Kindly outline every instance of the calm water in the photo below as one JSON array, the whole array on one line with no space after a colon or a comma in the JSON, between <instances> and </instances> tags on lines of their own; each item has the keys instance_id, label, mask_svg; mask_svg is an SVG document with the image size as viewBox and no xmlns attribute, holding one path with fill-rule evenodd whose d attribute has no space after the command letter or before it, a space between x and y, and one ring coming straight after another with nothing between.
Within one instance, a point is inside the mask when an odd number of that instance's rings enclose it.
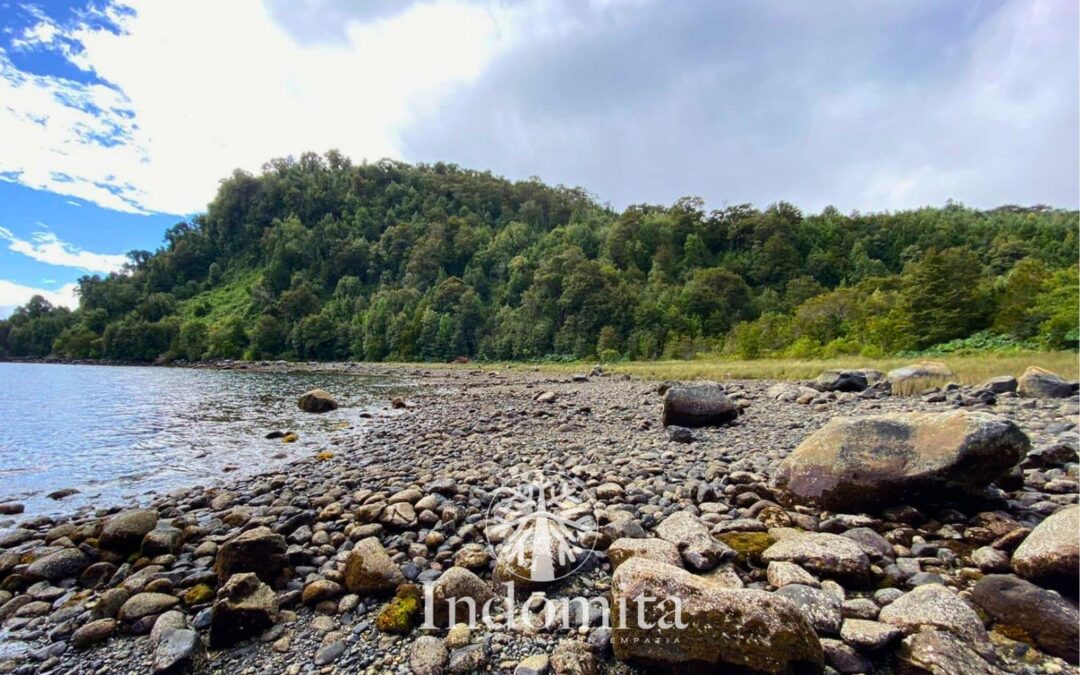
<instances>
[{"instance_id":1,"label":"calm water","mask_svg":"<svg viewBox=\"0 0 1080 675\"><path fill-rule=\"evenodd\" d=\"M210 484L232 476L257 473L328 448L335 436L345 438L357 434L342 427L363 425L362 412L383 405L392 392L401 390L400 383L360 375L297 373L261 373L162 368L0 363L0 501L20 501L26 505L26 515L69 513L82 505L103 506L146 500L154 493L196 484ZM320 416L299 411L295 403L299 394L316 386L332 392L343 407ZM271 430L293 430L301 439L291 444L263 438ZM76 488L80 493L55 502L45 496L62 488Z\"/></svg>"}]
</instances>

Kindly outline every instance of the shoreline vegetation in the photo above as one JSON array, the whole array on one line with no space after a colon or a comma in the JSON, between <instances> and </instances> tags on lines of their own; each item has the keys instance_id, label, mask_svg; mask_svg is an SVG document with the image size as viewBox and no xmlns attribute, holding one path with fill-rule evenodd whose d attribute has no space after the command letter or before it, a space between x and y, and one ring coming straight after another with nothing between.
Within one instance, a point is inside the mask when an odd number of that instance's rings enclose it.
<instances>
[{"instance_id":1,"label":"shoreline vegetation","mask_svg":"<svg viewBox=\"0 0 1080 675\"><path fill-rule=\"evenodd\" d=\"M856 356L827 359L709 359L599 362L591 360L571 361L492 361L470 360L460 363L433 362L283 361L258 361L212 360L194 362L180 361L157 363L95 359L35 358L0 358L0 362L75 365L169 367L257 370L265 369L306 371L310 370L347 372L355 367L378 366L406 369L449 369L530 370L566 374L586 372L598 366L606 373L627 375L646 380L712 381L739 380L765 380L788 381L812 380L824 371L867 368L884 372L918 362L930 361L943 363L954 372L954 376L928 385L933 386L952 381L960 384L975 385L997 376L1019 377L1028 367L1035 366L1054 372L1071 381L1080 380L1080 354L1073 351L1028 352L949 355L920 358L864 358Z\"/></svg>"},{"instance_id":2,"label":"shoreline vegetation","mask_svg":"<svg viewBox=\"0 0 1080 675\"><path fill-rule=\"evenodd\" d=\"M1041 205L972 209L956 203L895 212L841 213L831 206L812 214L781 200L763 209L745 204L709 209L699 197L683 197L670 206L638 204L617 211L579 188L546 185L538 180L515 181L442 163L415 166L393 161L354 164L338 152L269 161L258 176L238 171L224 180L206 211L168 229L157 251L132 251L123 271L78 280L79 308L57 308L38 295L0 322L0 356L141 361L242 359L395 362L450 361L460 357L490 361L664 361L719 356L725 359L876 359L919 354L1009 353L1076 349L1080 342L1080 213Z\"/></svg>"}]
</instances>

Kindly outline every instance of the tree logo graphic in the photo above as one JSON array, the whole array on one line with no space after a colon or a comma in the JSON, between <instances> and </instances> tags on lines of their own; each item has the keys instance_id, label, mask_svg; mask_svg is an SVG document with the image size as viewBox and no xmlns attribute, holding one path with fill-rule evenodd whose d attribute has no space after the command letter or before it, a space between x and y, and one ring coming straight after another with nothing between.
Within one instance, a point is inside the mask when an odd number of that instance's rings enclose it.
<instances>
[{"instance_id":1,"label":"tree logo graphic","mask_svg":"<svg viewBox=\"0 0 1080 675\"><path fill-rule=\"evenodd\" d=\"M498 560L510 561L514 576L535 584L549 583L570 576L588 560L595 538L582 536L597 529L591 509L593 498L586 486L574 478L550 472L533 470L513 478L511 485L500 488L494 493L489 512L489 528L485 530L492 553Z\"/></svg>"}]
</instances>

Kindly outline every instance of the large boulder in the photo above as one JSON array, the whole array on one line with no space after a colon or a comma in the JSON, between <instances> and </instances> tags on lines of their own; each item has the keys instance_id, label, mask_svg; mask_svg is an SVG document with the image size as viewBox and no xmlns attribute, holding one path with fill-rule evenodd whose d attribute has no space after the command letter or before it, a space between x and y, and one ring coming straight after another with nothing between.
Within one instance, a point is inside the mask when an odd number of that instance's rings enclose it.
<instances>
[{"instance_id":1,"label":"large boulder","mask_svg":"<svg viewBox=\"0 0 1080 675\"><path fill-rule=\"evenodd\" d=\"M1027 368L1018 380L1017 391L1020 396L1039 398L1062 398L1070 396L1074 391L1073 386L1055 373L1036 366L1032 366Z\"/></svg>"},{"instance_id":2,"label":"large boulder","mask_svg":"<svg viewBox=\"0 0 1080 675\"><path fill-rule=\"evenodd\" d=\"M251 636L258 635L275 623L278 615L278 607L276 595L270 587L260 581L255 573L235 573L220 590L212 609L209 634L209 645L211 649L224 647Z\"/></svg>"},{"instance_id":3,"label":"large boulder","mask_svg":"<svg viewBox=\"0 0 1080 675\"><path fill-rule=\"evenodd\" d=\"M345 586L351 592L366 595L384 595L393 593L399 584L403 583L405 579L398 565L393 562L377 537L369 537L358 542L348 554L345 564Z\"/></svg>"},{"instance_id":4,"label":"large boulder","mask_svg":"<svg viewBox=\"0 0 1080 675\"><path fill-rule=\"evenodd\" d=\"M1074 664L1080 663L1080 628L1080 613L1074 605L1056 593L1046 590L1013 575L997 574L983 577L977 582L972 591L972 599L978 605L1000 625L1023 631L1044 651Z\"/></svg>"},{"instance_id":5,"label":"large boulder","mask_svg":"<svg viewBox=\"0 0 1080 675\"><path fill-rule=\"evenodd\" d=\"M806 439L780 464L777 483L791 501L814 504L838 512L854 512L922 500L932 501L953 496L958 492L976 494L1020 461L1031 446L1028 438L1013 421L986 413L967 411L953 411L942 413L903 413L864 417L836 417Z\"/></svg>"},{"instance_id":6,"label":"large boulder","mask_svg":"<svg viewBox=\"0 0 1080 675\"><path fill-rule=\"evenodd\" d=\"M120 552L130 552L139 548L145 535L156 527L158 516L157 511L150 509L136 509L122 512L113 516L104 524L99 539L100 546L107 549Z\"/></svg>"},{"instance_id":7,"label":"large boulder","mask_svg":"<svg viewBox=\"0 0 1080 675\"><path fill-rule=\"evenodd\" d=\"M316 413L322 413L331 411L337 409L339 405L332 395L321 389L313 389L301 395L298 400L298 406L302 411Z\"/></svg>"},{"instance_id":8,"label":"large boulder","mask_svg":"<svg viewBox=\"0 0 1080 675\"><path fill-rule=\"evenodd\" d=\"M267 583L276 583L287 564L286 552L287 548L284 536L274 533L268 527L258 527L243 532L223 544L218 550L215 561L215 569L220 583L227 581L232 575L243 572L255 573L260 579Z\"/></svg>"},{"instance_id":9,"label":"large boulder","mask_svg":"<svg viewBox=\"0 0 1080 675\"><path fill-rule=\"evenodd\" d=\"M1012 560L1013 570L1021 576L1045 585L1051 585L1073 596L1077 595L1080 564L1080 505L1074 505L1056 512L1034 528L1014 552Z\"/></svg>"},{"instance_id":10,"label":"large boulder","mask_svg":"<svg viewBox=\"0 0 1080 675\"><path fill-rule=\"evenodd\" d=\"M626 621L613 619L612 644L616 658L652 668L688 673L704 673L736 671L780 674L823 672L823 657L821 645L809 621L792 603L774 594L758 590L726 589L677 567L642 557L634 557L620 566L613 576L612 587L613 608L627 606ZM677 620L687 627L678 630L672 623Z\"/></svg>"},{"instance_id":11,"label":"large boulder","mask_svg":"<svg viewBox=\"0 0 1080 675\"><path fill-rule=\"evenodd\" d=\"M861 392L869 386L867 374L860 370L829 369L823 372L811 383L811 387L820 392Z\"/></svg>"},{"instance_id":12,"label":"large boulder","mask_svg":"<svg viewBox=\"0 0 1080 675\"><path fill-rule=\"evenodd\" d=\"M945 363L930 361L922 361L917 363L893 369L887 373L886 378L893 385L920 380L937 380L955 377L955 373Z\"/></svg>"},{"instance_id":13,"label":"large boulder","mask_svg":"<svg viewBox=\"0 0 1080 675\"><path fill-rule=\"evenodd\" d=\"M673 425L692 428L723 425L734 421L739 414L739 408L726 397L722 388L714 384L701 384L697 385L680 385L669 388L663 396L663 426Z\"/></svg>"}]
</instances>

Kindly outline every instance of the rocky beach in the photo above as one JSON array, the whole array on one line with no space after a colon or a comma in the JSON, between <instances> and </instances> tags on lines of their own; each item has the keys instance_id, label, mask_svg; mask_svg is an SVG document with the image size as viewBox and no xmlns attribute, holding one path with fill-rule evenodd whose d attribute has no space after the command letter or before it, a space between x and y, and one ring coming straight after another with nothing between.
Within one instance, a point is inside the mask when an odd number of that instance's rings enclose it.
<instances>
[{"instance_id":1,"label":"rocky beach","mask_svg":"<svg viewBox=\"0 0 1080 675\"><path fill-rule=\"evenodd\" d=\"M949 376L925 363L885 374L865 370L827 372L813 382L728 381L717 383L655 382L602 371L563 376L522 366L433 369L351 366L358 375L389 373L413 386L313 456L280 470L218 487L181 490L140 509L87 512L65 519L22 514L18 504L0 504L0 673L499 673L574 675L650 672L883 673L1077 673L1080 546L1076 385L1039 369L979 384L919 387L920 379ZM583 486L585 498L559 512L582 529L573 570L548 583L500 552L501 533L489 510L500 489L531 470L564 476ZM630 600L642 596L680 600L685 627L664 630L643 625L608 625L585 599ZM450 625L446 609L454 598L491 599L508 577L517 579L524 611L499 614L488 625ZM314 412L335 406L332 390L301 399ZM267 429L267 453L288 439L287 429ZM565 609L573 625L554 622L552 608ZM300 391L280 394L301 401Z\"/></svg>"}]
</instances>

